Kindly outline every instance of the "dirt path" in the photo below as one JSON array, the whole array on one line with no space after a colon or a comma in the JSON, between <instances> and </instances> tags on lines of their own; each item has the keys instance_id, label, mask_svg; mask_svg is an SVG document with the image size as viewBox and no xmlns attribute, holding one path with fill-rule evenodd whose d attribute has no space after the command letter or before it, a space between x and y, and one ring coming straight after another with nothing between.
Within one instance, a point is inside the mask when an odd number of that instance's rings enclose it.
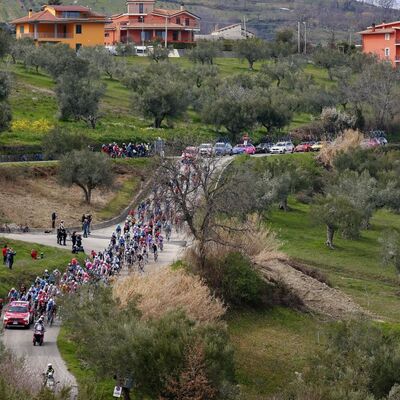
<instances>
[{"instance_id":1,"label":"dirt path","mask_svg":"<svg viewBox=\"0 0 400 400\"><path fill-rule=\"evenodd\" d=\"M285 262L276 260L265 262L261 260L257 260L257 267L263 276L269 280L277 281L281 281L296 295L301 299L308 310L312 312L325 315L333 319L344 319L353 317L359 315L368 315L368 312L364 310L347 295L338 289L332 288L316 279L292 267Z\"/></svg>"}]
</instances>

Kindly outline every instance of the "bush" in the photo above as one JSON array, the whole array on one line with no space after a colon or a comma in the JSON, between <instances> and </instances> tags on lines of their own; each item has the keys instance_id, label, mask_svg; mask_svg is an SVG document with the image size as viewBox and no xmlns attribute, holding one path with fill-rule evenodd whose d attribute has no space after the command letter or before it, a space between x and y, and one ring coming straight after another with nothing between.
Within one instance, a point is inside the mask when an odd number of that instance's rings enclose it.
<instances>
[{"instance_id":1,"label":"bush","mask_svg":"<svg viewBox=\"0 0 400 400\"><path fill-rule=\"evenodd\" d=\"M115 372L118 377L128 377L133 374L135 385L135 394L140 398L159 398L168 391L168 383L181 377L184 386L184 376L190 351L194 346L202 349L199 360L204 376L218 395L226 383L230 384L234 383L234 371L233 354L225 328L222 324L196 324L179 311L170 312L158 318L147 320L143 319L134 302L129 303L127 307L121 308L119 303L113 299L111 288L88 287L66 297L62 304L63 322L71 334L71 338L77 343L79 354L89 368L96 369L96 374L100 377L108 377Z\"/></svg>"},{"instance_id":2,"label":"bush","mask_svg":"<svg viewBox=\"0 0 400 400\"><path fill-rule=\"evenodd\" d=\"M263 281L258 273L253 268L249 259L239 253L231 253L221 260L217 266L219 270L221 278L220 287L221 295L228 303L239 306L260 306L263 302L263 298L267 291L267 284Z\"/></svg>"}]
</instances>

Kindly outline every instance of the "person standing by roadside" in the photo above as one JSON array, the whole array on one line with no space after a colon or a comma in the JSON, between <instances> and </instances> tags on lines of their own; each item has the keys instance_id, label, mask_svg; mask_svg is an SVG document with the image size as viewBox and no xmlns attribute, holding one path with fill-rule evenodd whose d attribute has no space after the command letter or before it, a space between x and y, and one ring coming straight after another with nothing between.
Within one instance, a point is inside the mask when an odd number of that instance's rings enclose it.
<instances>
[{"instance_id":1,"label":"person standing by roadside","mask_svg":"<svg viewBox=\"0 0 400 400\"><path fill-rule=\"evenodd\" d=\"M91 214L90 214L87 215L88 225L88 235L92 234L91 233L92 216Z\"/></svg>"},{"instance_id":2,"label":"person standing by roadside","mask_svg":"<svg viewBox=\"0 0 400 400\"><path fill-rule=\"evenodd\" d=\"M3 264L6 265L7 255L8 248L7 244L4 244L3 248L2 249L3 260Z\"/></svg>"},{"instance_id":3,"label":"person standing by roadside","mask_svg":"<svg viewBox=\"0 0 400 400\"><path fill-rule=\"evenodd\" d=\"M8 248L7 253L6 260L6 264L9 269L12 270L12 268L14 261L14 257L16 254L16 253L12 248Z\"/></svg>"},{"instance_id":4,"label":"person standing by roadside","mask_svg":"<svg viewBox=\"0 0 400 400\"><path fill-rule=\"evenodd\" d=\"M86 217L83 222L82 231L83 229L83 237L86 238L88 237L89 225L88 218Z\"/></svg>"},{"instance_id":5,"label":"person standing by roadside","mask_svg":"<svg viewBox=\"0 0 400 400\"><path fill-rule=\"evenodd\" d=\"M57 215L55 211L54 210L51 216L52 224L52 229L56 229L55 228L56 223Z\"/></svg>"}]
</instances>

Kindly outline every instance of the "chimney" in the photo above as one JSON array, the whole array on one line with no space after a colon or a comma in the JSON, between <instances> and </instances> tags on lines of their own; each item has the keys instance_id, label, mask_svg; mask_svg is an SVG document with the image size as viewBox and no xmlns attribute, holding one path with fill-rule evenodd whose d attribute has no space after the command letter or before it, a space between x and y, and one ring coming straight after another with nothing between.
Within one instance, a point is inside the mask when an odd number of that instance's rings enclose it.
<instances>
[{"instance_id":1,"label":"chimney","mask_svg":"<svg viewBox=\"0 0 400 400\"><path fill-rule=\"evenodd\" d=\"M376 24L374 22L372 25L372 32L375 32L376 28Z\"/></svg>"},{"instance_id":2,"label":"chimney","mask_svg":"<svg viewBox=\"0 0 400 400\"><path fill-rule=\"evenodd\" d=\"M180 9L180 11L184 11L185 10L185 6L184 2L181 2Z\"/></svg>"},{"instance_id":3,"label":"chimney","mask_svg":"<svg viewBox=\"0 0 400 400\"><path fill-rule=\"evenodd\" d=\"M32 14L33 10L31 9L29 9L28 16L30 19L32 16Z\"/></svg>"}]
</instances>

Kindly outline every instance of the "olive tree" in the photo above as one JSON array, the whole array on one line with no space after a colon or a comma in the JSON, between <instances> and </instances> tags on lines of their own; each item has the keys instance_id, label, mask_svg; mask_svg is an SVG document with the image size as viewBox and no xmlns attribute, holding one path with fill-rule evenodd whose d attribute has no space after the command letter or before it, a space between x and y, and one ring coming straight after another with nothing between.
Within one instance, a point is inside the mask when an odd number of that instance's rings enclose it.
<instances>
[{"instance_id":1,"label":"olive tree","mask_svg":"<svg viewBox=\"0 0 400 400\"><path fill-rule=\"evenodd\" d=\"M11 108L9 104L8 100L11 90L11 82L10 77L8 73L0 70L0 132L9 129L12 119L12 115Z\"/></svg>"},{"instance_id":2,"label":"olive tree","mask_svg":"<svg viewBox=\"0 0 400 400\"><path fill-rule=\"evenodd\" d=\"M203 121L217 127L215 128L225 127L229 134L232 141L235 142L241 134L247 130L252 128L257 122L256 101L253 90L249 89L237 84L232 84L226 83L218 87L215 92L203 98L203 103L201 113Z\"/></svg>"},{"instance_id":3,"label":"olive tree","mask_svg":"<svg viewBox=\"0 0 400 400\"><path fill-rule=\"evenodd\" d=\"M105 154L98 152L92 152L86 149L84 150L74 150L61 158L58 171L59 182L63 185L69 187L75 185L81 188L84 193L86 203L90 204L93 190L99 188L110 188L113 182L112 164L110 160Z\"/></svg>"},{"instance_id":4,"label":"olive tree","mask_svg":"<svg viewBox=\"0 0 400 400\"><path fill-rule=\"evenodd\" d=\"M76 121L82 120L86 122L91 128L95 129L99 116L99 103L105 92L105 85L98 81L89 77L78 78L68 73L69 74L63 74L58 80L56 88L57 99L59 108L60 118L66 120L72 118Z\"/></svg>"},{"instance_id":5,"label":"olive tree","mask_svg":"<svg viewBox=\"0 0 400 400\"><path fill-rule=\"evenodd\" d=\"M200 40L196 42L196 46L188 52L188 56L191 61L195 63L205 64L209 64L213 65L215 57L217 57L221 49L221 45L219 41L214 41Z\"/></svg>"},{"instance_id":6,"label":"olive tree","mask_svg":"<svg viewBox=\"0 0 400 400\"><path fill-rule=\"evenodd\" d=\"M12 38L11 34L0 28L0 59L4 58L4 57L10 53L12 42Z\"/></svg>"},{"instance_id":7,"label":"olive tree","mask_svg":"<svg viewBox=\"0 0 400 400\"><path fill-rule=\"evenodd\" d=\"M267 45L265 41L261 39L257 38L248 38L244 40L238 40L234 47L234 51L238 54L239 58L247 60L250 70L253 70L254 64L255 62L266 58L267 54Z\"/></svg>"},{"instance_id":8,"label":"olive tree","mask_svg":"<svg viewBox=\"0 0 400 400\"><path fill-rule=\"evenodd\" d=\"M191 83L187 80L176 78L184 75L183 72L179 67L165 63L153 64L146 68L141 70L130 70L125 80L126 85L133 91L133 108L145 117L150 117L153 119L155 128L161 128L163 121L167 118L175 118L185 113L189 105L191 94Z\"/></svg>"},{"instance_id":9,"label":"olive tree","mask_svg":"<svg viewBox=\"0 0 400 400\"><path fill-rule=\"evenodd\" d=\"M113 79L115 72L117 68L117 62L115 58L108 49L103 46L95 46L93 47L84 47L79 50L79 57L89 62L91 68L97 70L98 72L106 74L110 79Z\"/></svg>"},{"instance_id":10,"label":"olive tree","mask_svg":"<svg viewBox=\"0 0 400 400\"><path fill-rule=\"evenodd\" d=\"M358 237L363 217L360 209L355 207L353 203L345 196L334 196L329 194L324 197L320 197L316 204L312 208L311 214L313 219L326 225L326 244L330 249L334 249L334 236L336 232L340 232L345 238L354 238Z\"/></svg>"},{"instance_id":11,"label":"olive tree","mask_svg":"<svg viewBox=\"0 0 400 400\"><path fill-rule=\"evenodd\" d=\"M157 63L161 61L167 61L169 57L169 54L171 50L169 47L165 47L161 45L161 43L157 41L153 43L153 47L148 53L148 57L153 61Z\"/></svg>"},{"instance_id":12,"label":"olive tree","mask_svg":"<svg viewBox=\"0 0 400 400\"><path fill-rule=\"evenodd\" d=\"M394 266L398 274L400 274L400 235L398 231L394 230L387 230L379 239L381 246L381 258L383 266Z\"/></svg>"}]
</instances>

